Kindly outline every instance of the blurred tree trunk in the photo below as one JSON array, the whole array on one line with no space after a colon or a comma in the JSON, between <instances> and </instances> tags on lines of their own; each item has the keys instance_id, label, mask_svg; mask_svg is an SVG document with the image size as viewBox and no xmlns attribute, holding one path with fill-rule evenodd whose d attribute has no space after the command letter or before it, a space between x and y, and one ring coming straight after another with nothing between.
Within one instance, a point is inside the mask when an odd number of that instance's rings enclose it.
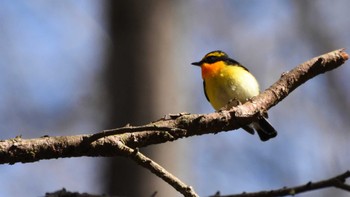
<instances>
[{"instance_id":1,"label":"blurred tree trunk","mask_svg":"<svg viewBox=\"0 0 350 197\"><path fill-rule=\"evenodd\" d=\"M115 128L129 123L138 124L144 120L148 120L152 113L152 106L147 102L151 99L152 91L149 82L145 75L147 72L148 59L147 54L147 46L145 46L145 36L147 25L147 17L151 11L152 5L149 9L145 9L147 2L138 1L112 1L108 1L109 13L109 20L110 33L112 44L106 66L105 81L107 89L108 107L109 113L107 117L107 123L106 128ZM142 196L139 192L139 188L144 180L141 174L141 169L132 162L132 161L120 158L114 158L108 161L108 165L105 171L105 175L107 182L107 189L108 193L114 195L114 194L130 196ZM147 90L148 94L144 94ZM142 102L145 105L141 106ZM143 112L148 112L147 115Z\"/></svg>"},{"instance_id":2,"label":"blurred tree trunk","mask_svg":"<svg viewBox=\"0 0 350 197\"><path fill-rule=\"evenodd\" d=\"M164 66L160 61L166 59L166 51L156 47L162 46L162 37L157 35L166 30L169 25L166 20L172 15L170 13L164 14L163 8L169 8L170 1L116 1L110 0L107 5L109 12L109 31L112 42L108 52L105 75L105 82L108 101L107 106L108 112L106 128L115 128L129 123L133 125L143 124L160 117L160 109L167 100L161 96L165 92L159 91L159 84L165 84L159 80L164 80L166 77ZM163 190L159 187L166 185L158 184L160 179L146 170L136 165L133 161L123 158L115 158L109 159L105 170L105 179L107 182L107 187L105 191L112 195L139 196L149 196L156 191ZM142 149L141 151L157 161L156 155L160 155L154 150L160 150L159 145L155 148ZM172 86L173 81L167 80L165 85ZM172 151L168 144L167 151ZM173 190L169 186L167 189Z\"/></svg>"}]
</instances>

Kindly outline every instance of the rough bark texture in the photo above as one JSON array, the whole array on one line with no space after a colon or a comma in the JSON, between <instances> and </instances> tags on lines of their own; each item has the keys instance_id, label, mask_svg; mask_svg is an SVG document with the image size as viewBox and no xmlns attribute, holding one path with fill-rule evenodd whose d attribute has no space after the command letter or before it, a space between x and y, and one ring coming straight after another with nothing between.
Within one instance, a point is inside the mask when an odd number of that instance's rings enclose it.
<instances>
[{"instance_id":1,"label":"rough bark texture","mask_svg":"<svg viewBox=\"0 0 350 197\"><path fill-rule=\"evenodd\" d=\"M344 63L348 58L348 54L341 49L314 58L283 74L279 80L264 92L243 105L238 106L226 111L207 114L190 114L184 113L168 115L161 119L143 126L134 127L128 126L121 128L106 131L93 135L83 135L69 136L49 137L47 136L35 139L24 139L18 137L0 142L0 163L4 164L6 163L11 164L19 162L25 163L46 159L87 156L125 156L118 146L120 142L129 147L133 148L146 146L176 140L180 138L219 132L237 129L241 126L251 122L258 116L263 113L286 97L289 93L308 80L319 74L329 71L338 67Z\"/></svg>"}]
</instances>

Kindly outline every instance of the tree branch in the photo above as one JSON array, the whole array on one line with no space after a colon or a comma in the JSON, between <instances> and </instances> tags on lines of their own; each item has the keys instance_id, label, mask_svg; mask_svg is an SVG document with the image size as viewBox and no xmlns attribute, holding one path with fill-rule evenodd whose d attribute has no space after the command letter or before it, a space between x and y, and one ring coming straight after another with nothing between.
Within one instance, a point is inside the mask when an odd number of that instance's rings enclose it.
<instances>
[{"instance_id":1,"label":"tree branch","mask_svg":"<svg viewBox=\"0 0 350 197\"><path fill-rule=\"evenodd\" d=\"M184 113L168 115L157 121L141 126L135 127L127 126L120 128L106 131L92 135L84 135L66 136L50 137L46 136L34 139L23 139L19 137L12 139L0 141L0 164L8 163L13 164L19 162L25 163L46 159L87 156L121 156L125 153L119 149L120 142L129 147L133 148L146 146L176 140L180 138L232 130L240 128L240 125L245 125L251 122L257 117L275 105L286 97L289 93L308 80L319 74L321 74L336 68L343 64L348 59L348 55L342 48L312 59L302 64L290 71L283 74L278 81L265 91L250 101L226 111L207 114L190 114Z\"/></svg>"},{"instance_id":2,"label":"tree branch","mask_svg":"<svg viewBox=\"0 0 350 197\"><path fill-rule=\"evenodd\" d=\"M346 172L331 178L324 180L323 180L316 182L309 182L303 185L298 186L294 187L284 187L280 189L267 191L263 191L251 193L246 193L230 195L220 195L219 191L214 195L210 197L263 197L286 196L290 196L290 195L294 196L294 195L319 189L326 189L324 188L334 187L342 189L346 191L350 192L350 185L346 184L346 179L350 177L350 171L346 171ZM46 195L47 197L62 196L71 196L73 192L69 192L64 189L61 190L53 193L50 193L50 195ZM91 196L85 193L81 195L82 196ZM77 196L80 196L78 193L73 193ZM100 195L90 195L96 197ZM64 194L67 193L67 195L61 195ZM52 195L51 194L57 194L55 195L50 196Z\"/></svg>"},{"instance_id":3,"label":"tree branch","mask_svg":"<svg viewBox=\"0 0 350 197\"><path fill-rule=\"evenodd\" d=\"M191 187L186 185L155 162L145 156L138 151L138 147L142 147L154 144L162 143L179 139L179 138L231 130L237 129L241 125L245 125L249 123L286 97L289 93L308 80L319 74L323 73L336 68L343 64L348 58L348 54L340 49L312 59L300 65L291 71L283 74L277 82L264 92L243 105L240 105L229 110L208 114L190 114L186 113L174 114L166 116L161 119L143 126L132 126L128 125L124 127L103 131L99 133L91 135L83 135L51 137L46 136L36 139L23 139L19 137L12 139L0 141L0 164L8 163L11 164L18 162L32 162L45 159L86 156L124 156L129 157L158 176L171 185L185 196L198 196ZM275 192L279 195L283 192L291 193L307 191L311 188L319 188L329 185L341 188L345 190L350 190L348 185L344 183L346 178L350 175L347 171L346 173L327 181L315 183L309 183L303 186L292 188L288 190L284 189L272 191L267 194L263 192L260 195L271 196L271 192Z\"/></svg>"},{"instance_id":4,"label":"tree branch","mask_svg":"<svg viewBox=\"0 0 350 197\"><path fill-rule=\"evenodd\" d=\"M129 157L135 161L135 162L149 170L156 175L172 186L178 191L186 197L198 197L198 196L195 192L192 187L188 186L161 166L138 151L138 149L133 149L127 146L120 142L119 144L118 142L119 148L124 154L124 156Z\"/></svg>"},{"instance_id":5,"label":"tree branch","mask_svg":"<svg viewBox=\"0 0 350 197\"><path fill-rule=\"evenodd\" d=\"M253 193L245 193L233 195L221 195L217 194L211 197L265 197L284 196L295 195L301 193L324 188L333 187L339 188L344 190L350 192L350 186L346 184L345 183L346 179L350 177L350 171L347 171L344 173L336 176L329 179L316 182L309 182L303 185L294 187L289 187L291 188L285 187L280 189L268 191L264 191Z\"/></svg>"}]
</instances>

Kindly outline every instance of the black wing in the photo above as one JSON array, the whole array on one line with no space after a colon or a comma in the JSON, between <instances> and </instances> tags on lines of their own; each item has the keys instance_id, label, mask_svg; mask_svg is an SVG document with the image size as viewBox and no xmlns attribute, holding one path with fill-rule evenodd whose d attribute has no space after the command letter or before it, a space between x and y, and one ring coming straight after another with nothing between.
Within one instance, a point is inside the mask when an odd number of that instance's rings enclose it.
<instances>
[{"instance_id":1,"label":"black wing","mask_svg":"<svg viewBox=\"0 0 350 197\"><path fill-rule=\"evenodd\" d=\"M204 93L206 98L210 103L210 101L206 92L205 83L204 79L203 81L203 85Z\"/></svg>"}]
</instances>

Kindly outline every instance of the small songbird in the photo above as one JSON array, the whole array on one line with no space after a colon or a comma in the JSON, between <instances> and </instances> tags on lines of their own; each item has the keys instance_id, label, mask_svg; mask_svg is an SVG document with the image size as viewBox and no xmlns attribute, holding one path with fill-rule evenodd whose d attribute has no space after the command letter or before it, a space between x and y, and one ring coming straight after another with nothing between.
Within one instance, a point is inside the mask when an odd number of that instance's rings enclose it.
<instances>
[{"instance_id":1,"label":"small songbird","mask_svg":"<svg viewBox=\"0 0 350 197\"><path fill-rule=\"evenodd\" d=\"M259 84L253 75L242 65L238 62L232 59L225 53L219 50L217 51L213 51L205 55L201 61L192 63L192 65L200 66L202 73L204 92L207 99L216 111L226 107L236 106L241 103L244 103L251 98L259 94ZM261 140L266 141L276 136L277 132L267 120L265 117L259 117L257 120L248 125L241 127L251 134L254 134L254 130L256 130Z\"/></svg>"}]
</instances>

